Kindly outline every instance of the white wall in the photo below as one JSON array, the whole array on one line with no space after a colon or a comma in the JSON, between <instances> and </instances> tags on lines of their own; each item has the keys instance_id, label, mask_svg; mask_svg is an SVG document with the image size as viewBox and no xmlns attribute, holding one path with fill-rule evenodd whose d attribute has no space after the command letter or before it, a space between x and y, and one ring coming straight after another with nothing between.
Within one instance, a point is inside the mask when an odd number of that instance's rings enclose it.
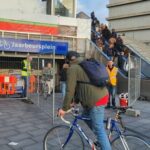
<instances>
[{"instance_id":1,"label":"white wall","mask_svg":"<svg viewBox=\"0 0 150 150\"><path fill-rule=\"evenodd\" d=\"M150 0L145 1L139 0L140 2L135 3L131 3L124 5L117 6L111 7L109 9L109 17L116 17L132 15L132 14L135 15L135 17L122 18L114 20L110 20L109 22L109 26L110 28L114 28L117 30L127 30L129 29L134 31L121 31L127 35L125 36L133 37L131 38L136 39L144 42L149 41L150 43L150 29L146 29L145 31L145 28L149 28L150 26L150 15L137 16L136 15L143 13L149 13L150 11ZM128 2L137 1L135 0L110 0L110 4L128 1ZM137 29L136 31L133 29Z\"/></svg>"},{"instance_id":2,"label":"white wall","mask_svg":"<svg viewBox=\"0 0 150 150\"><path fill-rule=\"evenodd\" d=\"M19 13L23 14L26 13L33 14L31 13L36 14L46 14L46 2L42 2L42 0L0 0L0 13L6 12L17 13L15 14Z\"/></svg>"},{"instance_id":3,"label":"white wall","mask_svg":"<svg viewBox=\"0 0 150 150\"><path fill-rule=\"evenodd\" d=\"M150 26L150 15L146 15L148 16L143 16L130 18L126 18L117 20L114 20L110 21L110 27L112 28L121 29L132 28L136 28L141 27Z\"/></svg>"},{"instance_id":4,"label":"white wall","mask_svg":"<svg viewBox=\"0 0 150 150\"><path fill-rule=\"evenodd\" d=\"M113 7L109 8L109 17L119 16L126 15L132 15L134 12L134 14L137 13L147 12L148 11L149 13L150 9L150 1L146 1L143 3L136 3L125 5L120 6L116 7Z\"/></svg>"},{"instance_id":5,"label":"white wall","mask_svg":"<svg viewBox=\"0 0 150 150\"><path fill-rule=\"evenodd\" d=\"M125 35L134 39L144 42L148 42L148 40L150 44L150 30L140 30L142 31L138 31L126 32Z\"/></svg>"}]
</instances>

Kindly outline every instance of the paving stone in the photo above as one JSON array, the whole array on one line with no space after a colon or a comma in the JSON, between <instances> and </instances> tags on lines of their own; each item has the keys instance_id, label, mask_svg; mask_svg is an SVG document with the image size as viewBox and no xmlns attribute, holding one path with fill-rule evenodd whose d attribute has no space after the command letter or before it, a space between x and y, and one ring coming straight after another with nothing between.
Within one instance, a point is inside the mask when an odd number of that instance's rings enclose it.
<instances>
[{"instance_id":1,"label":"paving stone","mask_svg":"<svg viewBox=\"0 0 150 150\"><path fill-rule=\"evenodd\" d=\"M21 128L26 128L34 125L31 123L20 123L22 124L17 124L16 127Z\"/></svg>"},{"instance_id":2,"label":"paving stone","mask_svg":"<svg viewBox=\"0 0 150 150\"><path fill-rule=\"evenodd\" d=\"M22 133L20 134L19 134L15 136L8 137L9 140L15 142L25 139L31 138L32 137L28 134L26 133Z\"/></svg>"},{"instance_id":3,"label":"paving stone","mask_svg":"<svg viewBox=\"0 0 150 150\"><path fill-rule=\"evenodd\" d=\"M26 139L16 142L19 144L15 146L9 146L12 148L16 150L17 148L17 150L22 148L23 150L23 148L31 145L37 143L31 139ZM33 148L33 150L34 150L34 149Z\"/></svg>"},{"instance_id":4,"label":"paving stone","mask_svg":"<svg viewBox=\"0 0 150 150\"><path fill-rule=\"evenodd\" d=\"M0 132L0 138L7 137L14 136L18 134L19 133L14 130L9 130L11 131Z\"/></svg>"},{"instance_id":5,"label":"paving stone","mask_svg":"<svg viewBox=\"0 0 150 150\"><path fill-rule=\"evenodd\" d=\"M37 129L39 130L29 131L27 132L33 136L38 136L44 134L46 134L47 130L43 129Z\"/></svg>"},{"instance_id":6,"label":"paving stone","mask_svg":"<svg viewBox=\"0 0 150 150\"><path fill-rule=\"evenodd\" d=\"M18 131L22 133L30 131L31 131L39 129L34 126L29 126L27 127L16 128L16 131Z\"/></svg>"},{"instance_id":7,"label":"paving stone","mask_svg":"<svg viewBox=\"0 0 150 150\"><path fill-rule=\"evenodd\" d=\"M2 129L1 127L0 129L0 133L6 131L12 130L16 129L12 126L7 126L7 124L5 124L6 126L3 125Z\"/></svg>"},{"instance_id":8,"label":"paving stone","mask_svg":"<svg viewBox=\"0 0 150 150\"><path fill-rule=\"evenodd\" d=\"M6 145L0 145L0 149L3 150L14 150L12 148Z\"/></svg>"},{"instance_id":9,"label":"paving stone","mask_svg":"<svg viewBox=\"0 0 150 150\"><path fill-rule=\"evenodd\" d=\"M32 137L33 140L37 142L43 142L45 135L46 134L42 134L42 135L34 137Z\"/></svg>"},{"instance_id":10,"label":"paving stone","mask_svg":"<svg viewBox=\"0 0 150 150\"><path fill-rule=\"evenodd\" d=\"M43 150L43 144L42 143L38 143L24 148L22 149L24 150Z\"/></svg>"},{"instance_id":11,"label":"paving stone","mask_svg":"<svg viewBox=\"0 0 150 150\"><path fill-rule=\"evenodd\" d=\"M8 139L4 138L0 138L0 145L8 144L10 141Z\"/></svg>"}]
</instances>

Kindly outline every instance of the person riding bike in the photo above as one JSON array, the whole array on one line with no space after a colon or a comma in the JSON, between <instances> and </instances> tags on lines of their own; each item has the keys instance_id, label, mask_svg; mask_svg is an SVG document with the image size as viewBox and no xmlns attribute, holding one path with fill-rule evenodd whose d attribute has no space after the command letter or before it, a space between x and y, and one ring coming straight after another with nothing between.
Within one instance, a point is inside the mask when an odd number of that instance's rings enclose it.
<instances>
[{"instance_id":1,"label":"person riding bike","mask_svg":"<svg viewBox=\"0 0 150 150\"><path fill-rule=\"evenodd\" d=\"M72 103L72 99L76 99L75 103L80 102L83 107L83 115L91 119L85 123L87 123L87 124L93 131L97 137L98 142L100 145L102 150L111 150L111 148L105 129L103 122L104 118L104 111L105 107L107 104L109 96L108 92L106 87L97 87L91 84L78 83L77 81L90 82L88 77L84 70L83 70L79 64L79 58L78 60L79 55L77 52L73 51L69 51L66 57L70 64L70 66L67 71L67 77L66 86L67 86L66 90L66 94L64 99L63 106L58 112L58 115L64 117L65 114L67 110L69 110Z\"/></svg>"}]
</instances>

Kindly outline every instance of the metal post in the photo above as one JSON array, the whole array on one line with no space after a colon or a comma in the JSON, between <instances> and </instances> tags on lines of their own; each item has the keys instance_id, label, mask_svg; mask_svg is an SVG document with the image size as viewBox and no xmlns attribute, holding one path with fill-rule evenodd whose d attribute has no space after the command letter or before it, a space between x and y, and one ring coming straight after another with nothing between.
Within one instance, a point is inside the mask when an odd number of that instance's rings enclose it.
<instances>
[{"instance_id":1,"label":"metal post","mask_svg":"<svg viewBox=\"0 0 150 150\"><path fill-rule=\"evenodd\" d=\"M130 89L131 83L131 78L130 80L131 74L130 69L131 57L130 59L131 56L129 52L128 61L128 102L130 107L131 101L131 96L130 92L131 88Z\"/></svg>"},{"instance_id":2,"label":"metal post","mask_svg":"<svg viewBox=\"0 0 150 150\"><path fill-rule=\"evenodd\" d=\"M55 116L55 49L53 49L53 114L52 123L54 126Z\"/></svg>"},{"instance_id":3,"label":"metal post","mask_svg":"<svg viewBox=\"0 0 150 150\"><path fill-rule=\"evenodd\" d=\"M38 100L37 104L39 107L39 96L40 96L39 92L39 88L40 84L39 86L40 82L39 84L40 80L40 77L39 79L40 74L39 69L40 71L39 66L39 54L38 57L38 75L37 73L38 77Z\"/></svg>"}]
</instances>

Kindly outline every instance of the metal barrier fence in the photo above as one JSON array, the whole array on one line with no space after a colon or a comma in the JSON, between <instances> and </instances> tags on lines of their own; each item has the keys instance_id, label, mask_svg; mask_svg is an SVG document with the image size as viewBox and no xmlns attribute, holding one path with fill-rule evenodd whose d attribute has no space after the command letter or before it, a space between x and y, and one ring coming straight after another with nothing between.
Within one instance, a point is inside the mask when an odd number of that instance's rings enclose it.
<instances>
[{"instance_id":1,"label":"metal barrier fence","mask_svg":"<svg viewBox=\"0 0 150 150\"><path fill-rule=\"evenodd\" d=\"M55 52L52 54L39 54L33 55L32 68L33 69L29 78L28 79L28 87L27 96L44 111L52 117L54 123L55 116L57 108L62 102L62 96L59 92L59 94L55 94L55 89L58 90L60 85L59 84L59 70L62 66L63 61L64 57L59 56L59 61L57 55L56 57ZM24 88L24 84L22 79L21 76L21 62L25 56L23 56L25 55L20 53L15 56L19 56L17 60L13 59L14 56L13 56L9 54L8 60L6 59L7 55L6 53L5 58L5 59L0 61L0 92L2 88L6 90L5 94L0 94L1 97L21 97L21 93L23 88ZM96 59L106 64L108 59L106 55L105 58L102 50L99 49L94 43L87 39L79 39L71 37L61 37L57 36L57 37L42 35L24 34L12 33L11 35L7 33L8 34L4 33L0 36L4 37L25 38L36 40L57 41L67 41L69 44L69 50L75 50L79 52L82 56L87 58L92 55ZM133 62L134 66L134 68L133 68L129 65L128 85L129 100L129 104L131 105L136 101L140 94L140 68L141 64L140 59L130 56L129 59L129 64ZM43 85L42 72L43 68L45 67L48 62L51 62L53 67L54 72L52 77L53 81L52 80L53 88L53 93L45 99L45 98L42 92ZM6 92L15 87L15 93L11 92L13 93ZM15 79L14 80L12 79L15 75ZM49 106L53 106L53 109L49 109L52 108ZM54 97L57 95L57 98ZM11 82L8 81L12 80Z\"/></svg>"},{"instance_id":2,"label":"metal barrier fence","mask_svg":"<svg viewBox=\"0 0 150 150\"><path fill-rule=\"evenodd\" d=\"M129 106L132 106L140 96L141 80L141 59L138 57L134 57L136 56L129 55L128 60L128 92Z\"/></svg>"},{"instance_id":3,"label":"metal barrier fence","mask_svg":"<svg viewBox=\"0 0 150 150\"><path fill-rule=\"evenodd\" d=\"M32 71L28 79L27 97L31 99L37 106L51 116L53 116L53 123L55 116L55 112L57 108L61 103L59 102L62 102L62 98L61 94L55 94L55 88L57 93L57 91L59 91L60 84L59 83L59 68L61 68L63 62L64 56L58 55L60 56L54 55L55 51L53 54L31 54L32 57L33 55L32 67ZM6 52L2 50L1 49L0 56L1 57L0 64L0 97L5 98L17 98L22 99L22 94L24 87L24 82L21 76L21 62L28 54L29 53L10 52ZM21 33L11 32L0 31L0 37L5 38L23 39L49 41L58 41L65 42L67 41L69 46L69 50L74 50L78 51L81 55L85 53L86 47L86 40L81 38L81 39L74 37L52 36L48 35L32 34ZM48 62L51 62L55 72L53 75L53 81L50 83L54 85L53 86L52 94L45 99L45 98L42 92L43 92L43 84L45 84L42 78L42 71ZM9 92L12 88L13 86L13 92ZM57 101L55 101L55 96L57 95ZM13 77L15 81L11 81ZM49 109L52 108L52 107L49 106L53 106L53 109Z\"/></svg>"},{"instance_id":4,"label":"metal barrier fence","mask_svg":"<svg viewBox=\"0 0 150 150\"><path fill-rule=\"evenodd\" d=\"M128 73L128 83L125 84L128 84L128 88L126 92L128 92L128 100L129 106L132 106L137 100L140 96L141 86L141 58L137 57L138 56L133 56L129 54L128 61L126 68ZM85 57L89 57L89 55L98 60L106 65L107 61L108 61L108 57L104 54L102 50L100 49L93 43L89 40L87 40L87 48L85 53ZM125 79L123 76L121 80L125 80ZM122 85L122 86L126 87L123 85Z\"/></svg>"}]
</instances>

